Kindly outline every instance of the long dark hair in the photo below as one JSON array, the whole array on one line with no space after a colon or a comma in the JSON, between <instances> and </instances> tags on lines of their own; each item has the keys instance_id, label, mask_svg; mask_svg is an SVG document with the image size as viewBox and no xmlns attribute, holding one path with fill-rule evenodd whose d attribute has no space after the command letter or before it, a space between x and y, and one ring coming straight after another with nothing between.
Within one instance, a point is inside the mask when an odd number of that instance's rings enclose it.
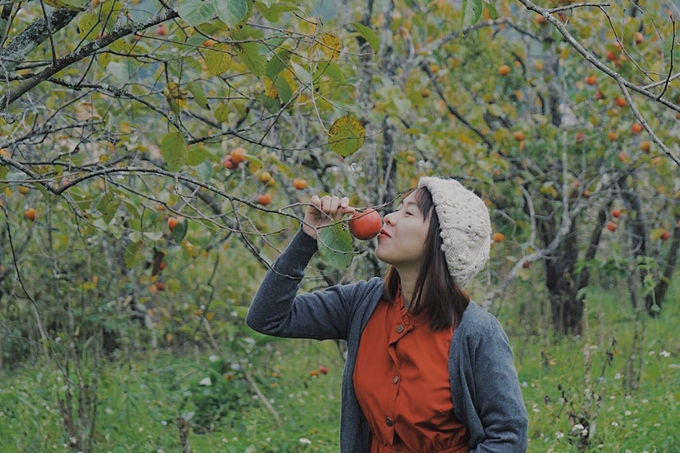
<instances>
[{"instance_id":1,"label":"long dark hair","mask_svg":"<svg viewBox=\"0 0 680 453\"><path fill-rule=\"evenodd\" d=\"M423 215L424 221L430 218L430 224L424 246L424 257L416 281L410 311L414 316L424 312L428 314L430 327L434 330L439 330L457 326L470 301L469 295L459 286L449 272L442 246L442 240L440 234L440 225L431 194L426 188L421 188L408 192L405 196L413 193L417 205ZM390 303L394 301L399 290L400 278L396 269L390 265L387 270L384 279L385 297Z\"/></svg>"}]
</instances>

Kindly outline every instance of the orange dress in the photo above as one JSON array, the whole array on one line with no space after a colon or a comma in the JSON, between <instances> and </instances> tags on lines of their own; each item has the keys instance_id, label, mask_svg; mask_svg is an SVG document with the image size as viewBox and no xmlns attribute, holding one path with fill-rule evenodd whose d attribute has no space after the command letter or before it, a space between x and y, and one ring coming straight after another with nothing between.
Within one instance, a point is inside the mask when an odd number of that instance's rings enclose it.
<instances>
[{"instance_id":1,"label":"orange dress","mask_svg":"<svg viewBox=\"0 0 680 453\"><path fill-rule=\"evenodd\" d=\"M407 312L402 299L399 295L393 304L381 299L363 331L358 351L353 378L357 400L372 430L369 453L467 453L468 429L454 416L448 368L448 360L453 328L435 331L431 329L425 313L414 318Z\"/></svg>"}]
</instances>

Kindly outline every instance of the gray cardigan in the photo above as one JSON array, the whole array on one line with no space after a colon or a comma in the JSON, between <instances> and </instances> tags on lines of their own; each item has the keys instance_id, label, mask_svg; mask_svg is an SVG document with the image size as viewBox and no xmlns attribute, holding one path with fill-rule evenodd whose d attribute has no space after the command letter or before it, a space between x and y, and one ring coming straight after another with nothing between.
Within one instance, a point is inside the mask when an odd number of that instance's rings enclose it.
<instances>
[{"instance_id":1,"label":"gray cardigan","mask_svg":"<svg viewBox=\"0 0 680 453\"><path fill-rule=\"evenodd\" d=\"M342 453L368 452L370 429L357 401L353 386L353 372L361 334L383 293L383 281L378 277L352 284L332 286L325 290L297 295L306 265L317 250L316 240L300 230L266 275L252 303L246 321L249 326L259 332L279 337L346 340L348 349L342 383L340 444ZM495 317L471 301L453 335L448 365L455 415L470 431L469 451L474 453L493 452L512 453L525 451L527 447L528 419L522 397L511 349L506 334Z\"/></svg>"}]
</instances>

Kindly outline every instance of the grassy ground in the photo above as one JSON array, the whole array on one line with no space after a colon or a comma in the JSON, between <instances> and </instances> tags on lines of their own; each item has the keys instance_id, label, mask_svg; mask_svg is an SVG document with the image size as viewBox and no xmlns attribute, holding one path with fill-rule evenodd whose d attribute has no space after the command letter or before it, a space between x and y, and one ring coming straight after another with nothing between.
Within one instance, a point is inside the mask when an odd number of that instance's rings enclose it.
<instances>
[{"instance_id":1,"label":"grassy ground","mask_svg":"<svg viewBox=\"0 0 680 453\"><path fill-rule=\"evenodd\" d=\"M176 418L180 414L210 429L202 434L196 426L188 439L195 452L337 452L342 360L334 343L299 340L286 340L254 345L245 369L272 404L276 415L257 398L236 361L222 361L209 353L153 351L103 364L99 382L94 452L177 452L181 450ZM504 307L498 315L511 337L530 421L530 452L576 452L580 441L590 451L617 452L680 452L680 436L677 427L680 414L680 337L676 334L680 311L672 296L661 319L642 318L637 324L639 341L634 355L635 314L625 297L612 291L589 295L586 328L581 337L556 339L549 335L545 315L520 316L521 306ZM72 441L64 431L58 399L65 396L65 382L60 371L51 363L37 363L4 375L0 383L0 452L69 452ZM320 367L328 367L327 375L319 371Z\"/></svg>"}]
</instances>

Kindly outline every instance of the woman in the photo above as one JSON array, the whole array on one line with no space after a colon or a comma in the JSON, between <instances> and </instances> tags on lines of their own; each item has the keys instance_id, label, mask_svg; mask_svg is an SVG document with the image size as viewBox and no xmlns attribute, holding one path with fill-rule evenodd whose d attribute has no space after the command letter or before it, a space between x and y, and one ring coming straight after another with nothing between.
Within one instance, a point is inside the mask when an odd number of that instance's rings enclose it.
<instances>
[{"instance_id":1,"label":"woman","mask_svg":"<svg viewBox=\"0 0 680 453\"><path fill-rule=\"evenodd\" d=\"M317 231L353 211L346 198L313 196L306 212L303 226L269 271L255 297L247 318L248 325L262 333L285 337L346 340L348 349L342 384L342 404L340 441L342 453L402 453L525 452L527 445L527 417L507 337L496 319L471 301L463 288L485 265L489 256L491 227L488 211L482 200L455 180L425 177L419 181L418 188L405 196L396 211L385 216L375 255L389 266L384 279L376 278L347 285L337 285L322 291L297 295L305 267L317 249Z\"/></svg>"}]
</instances>

